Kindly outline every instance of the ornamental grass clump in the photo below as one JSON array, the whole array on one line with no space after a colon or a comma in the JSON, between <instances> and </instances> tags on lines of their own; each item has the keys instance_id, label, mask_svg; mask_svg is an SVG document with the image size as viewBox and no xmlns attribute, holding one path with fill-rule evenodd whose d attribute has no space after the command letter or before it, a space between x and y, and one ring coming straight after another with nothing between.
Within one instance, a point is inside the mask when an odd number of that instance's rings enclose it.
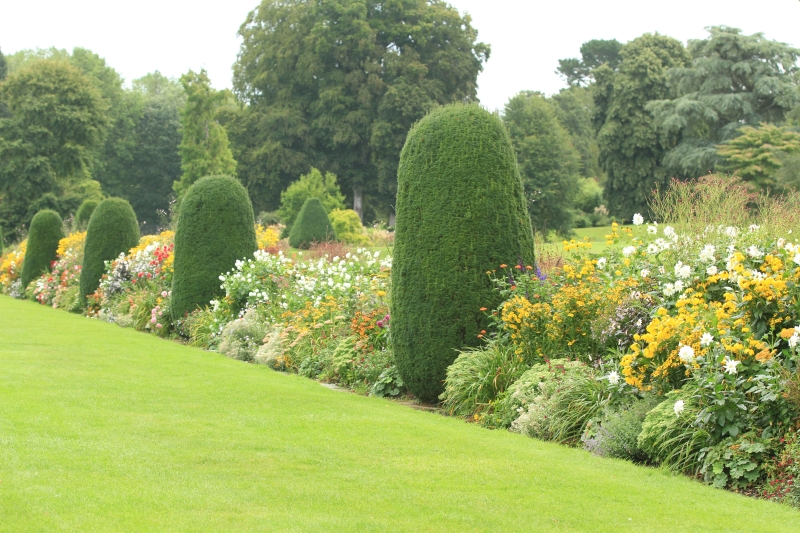
<instances>
[{"instance_id":1,"label":"ornamental grass clump","mask_svg":"<svg viewBox=\"0 0 800 533\"><path fill-rule=\"evenodd\" d=\"M23 268L20 277L23 289L27 288L31 281L46 272L50 272L52 264L57 260L57 252L59 241L63 238L62 219L57 212L50 210L44 210L39 212L32 218Z\"/></svg>"},{"instance_id":2,"label":"ornamental grass clump","mask_svg":"<svg viewBox=\"0 0 800 533\"><path fill-rule=\"evenodd\" d=\"M502 263L532 265L534 260L533 237L515 154L507 133L499 118L477 105L454 104L434 110L411 129L401 154L399 167L392 295L393 342L399 371L405 383L414 394L423 400L435 401L442 392L447 368L462 349L479 345L481 332L487 326L487 318L480 307L496 307L501 296L493 291L487 272Z\"/></svg>"},{"instance_id":3,"label":"ornamental grass clump","mask_svg":"<svg viewBox=\"0 0 800 533\"><path fill-rule=\"evenodd\" d=\"M313 244L318 243L337 240L337 236L333 226L319 198L309 198L304 203L296 220L295 220L289 233L289 242L290 246L295 248L306 249L310 248Z\"/></svg>"},{"instance_id":4,"label":"ornamental grass clump","mask_svg":"<svg viewBox=\"0 0 800 533\"><path fill-rule=\"evenodd\" d=\"M238 180L228 176L210 176L198 180L188 191L182 201L178 217L175 239L174 258L174 273L172 283L171 316L177 321L196 310L207 306L212 299L225 293L220 287L220 274L230 271L238 261L245 260L252 257L257 248L254 217L248 193Z\"/></svg>"},{"instance_id":5,"label":"ornamental grass clump","mask_svg":"<svg viewBox=\"0 0 800 533\"><path fill-rule=\"evenodd\" d=\"M100 284L101 278L105 271L105 262L116 259L119 255L127 252L138 244L140 235L137 219L132 207L126 200L119 198L109 198L99 204L92 215L88 224L80 281L80 297L81 305L85 306L87 302L87 296L93 294Z\"/></svg>"}]
</instances>

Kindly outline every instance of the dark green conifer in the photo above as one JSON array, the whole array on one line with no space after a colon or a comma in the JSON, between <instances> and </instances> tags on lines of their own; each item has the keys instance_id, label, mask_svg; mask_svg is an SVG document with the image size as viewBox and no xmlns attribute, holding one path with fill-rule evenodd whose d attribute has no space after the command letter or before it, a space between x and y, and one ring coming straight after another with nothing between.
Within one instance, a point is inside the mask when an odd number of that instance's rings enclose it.
<instances>
[{"instance_id":1,"label":"dark green conifer","mask_svg":"<svg viewBox=\"0 0 800 533\"><path fill-rule=\"evenodd\" d=\"M51 265L57 258L57 251L59 242L63 237L63 223L59 214L52 210L42 210L35 215L31 222L26 251L22 271L20 277L23 289L27 287L29 283L37 278L42 274L51 270Z\"/></svg>"},{"instance_id":2,"label":"dark green conifer","mask_svg":"<svg viewBox=\"0 0 800 533\"><path fill-rule=\"evenodd\" d=\"M115 259L122 253L126 253L132 248L139 244L140 234L136 216L131 206L126 200L119 198L108 198L98 205L89 220L84 248L84 255L80 279L80 293L81 303L85 306L87 296L93 294L98 287L105 269L105 262Z\"/></svg>"},{"instance_id":3,"label":"dark green conifer","mask_svg":"<svg viewBox=\"0 0 800 533\"><path fill-rule=\"evenodd\" d=\"M93 200L85 200L80 206L76 214L75 219L76 224L79 230L85 230L88 226L89 221L92 214L100 202Z\"/></svg>"},{"instance_id":4,"label":"dark green conifer","mask_svg":"<svg viewBox=\"0 0 800 533\"><path fill-rule=\"evenodd\" d=\"M289 234L289 245L295 248L308 249L312 244L329 241L334 241L337 239L335 231L331 222L319 198L309 198L304 203L296 220L295 221Z\"/></svg>"},{"instance_id":5,"label":"dark green conifer","mask_svg":"<svg viewBox=\"0 0 800 533\"><path fill-rule=\"evenodd\" d=\"M173 287L172 291L171 316L178 320L194 310L208 305L210 301L222 294L219 276L234 268L236 261L251 258L257 247L252 206L247 192L238 180L228 176L208 176L200 179L190 187L183 198L180 206L175 238Z\"/></svg>"},{"instance_id":6,"label":"dark green conifer","mask_svg":"<svg viewBox=\"0 0 800 533\"><path fill-rule=\"evenodd\" d=\"M501 265L534 265L533 237L515 154L506 130L498 117L476 105L454 104L434 110L411 129L401 154L399 168L391 306L392 337L397 367L404 381L413 393L423 400L436 401L442 390L446 371L457 355L457 350L480 343L478 336L488 323L482 307L491 309L499 304L500 296L492 287L487 273Z\"/></svg>"}]
</instances>

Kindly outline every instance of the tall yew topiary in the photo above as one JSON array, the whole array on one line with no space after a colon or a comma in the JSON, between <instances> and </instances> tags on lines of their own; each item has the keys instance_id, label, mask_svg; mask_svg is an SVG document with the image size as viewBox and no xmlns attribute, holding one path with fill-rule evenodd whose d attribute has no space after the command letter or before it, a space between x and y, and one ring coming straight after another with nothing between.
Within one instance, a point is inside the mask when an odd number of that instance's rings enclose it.
<instances>
[{"instance_id":1,"label":"tall yew topiary","mask_svg":"<svg viewBox=\"0 0 800 533\"><path fill-rule=\"evenodd\" d=\"M59 241L63 238L63 223L59 214L52 210L42 210L35 215L31 222L26 251L20 278L24 289L30 282L38 277L43 273L50 271L52 262L56 260Z\"/></svg>"},{"instance_id":2,"label":"tall yew topiary","mask_svg":"<svg viewBox=\"0 0 800 533\"><path fill-rule=\"evenodd\" d=\"M85 200L78 209L75 216L75 220L77 227L81 230L87 228L90 218L92 214L99 204L99 202L95 200Z\"/></svg>"},{"instance_id":3,"label":"tall yew topiary","mask_svg":"<svg viewBox=\"0 0 800 533\"><path fill-rule=\"evenodd\" d=\"M247 191L238 180L228 176L208 176L200 179L189 188L182 201L179 212L175 238L171 315L177 320L200 307L207 306L211 300L221 295L219 276L231 270L237 261L250 258L257 249L253 210Z\"/></svg>"},{"instance_id":4,"label":"tall yew topiary","mask_svg":"<svg viewBox=\"0 0 800 533\"><path fill-rule=\"evenodd\" d=\"M93 294L98 287L102 276L105 270L105 262L115 259L122 253L126 253L132 248L139 244L140 234L136 216L131 206L126 200L119 198L108 198L100 203L96 208L89 221L84 249L84 255L80 279L80 295L82 304L86 305L86 296Z\"/></svg>"},{"instance_id":5,"label":"tall yew topiary","mask_svg":"<svg viewBox=\"0 0 800 533\"><path fill-rule=\"evenodd\" d=\"M296 220L295 221L289 234L289 246L296 248L307 249L314 243L337 240L336 234L332 224L319 198L309 198L304 203Z\"/></svg>"},{"instance_id":6,"label":"tall yew topiary","mask_svg":"<svg viewBox=\"0 0 800 533\"><path fill-rule=\"evenodd\" d=\"M436 401L442 390L447 367L453 362L459 349L480 343L478 336L488 323L482 307L491 309L500 303L500 295L492 288L487 272L504 263L534 265L534 248L532 231L514 151L505 128L498 117L476 105L454 104L433 111L412 127L400 156L391 300L392 338L398 370L410 390L422 400Z\"/></svg>"}]
</instances>

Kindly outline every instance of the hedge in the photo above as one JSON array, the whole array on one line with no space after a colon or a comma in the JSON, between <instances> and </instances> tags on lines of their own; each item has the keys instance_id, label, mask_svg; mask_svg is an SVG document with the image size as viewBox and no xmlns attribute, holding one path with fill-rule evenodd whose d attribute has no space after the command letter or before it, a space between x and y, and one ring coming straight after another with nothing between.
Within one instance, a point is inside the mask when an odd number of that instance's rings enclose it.
<instances>
[{"instance_id":1,"label":"hedge","mask_svg":"<svg viewBox=\"0 0 800 533\"><path fill-rule=\"evenodd\" d=\"M63 237L63 222L59 214L52 210L43 210L36 213L31 222L23 267L20 277L22 283L23 291L29 283L37 278L42 274L50 271L52 263L57 259L57 251L59 242Z\"/></svg>"}]
</instances>

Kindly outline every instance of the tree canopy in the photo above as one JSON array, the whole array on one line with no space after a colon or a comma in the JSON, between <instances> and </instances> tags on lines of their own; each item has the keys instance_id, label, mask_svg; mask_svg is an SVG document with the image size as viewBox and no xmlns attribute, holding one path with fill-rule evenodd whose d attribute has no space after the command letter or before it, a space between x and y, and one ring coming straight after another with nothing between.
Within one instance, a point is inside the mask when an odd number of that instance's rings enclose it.
<instances>
[{"instance_id":1,"label":"tree canopy","mask_svg":"<svg viewBox=\"0 0 800 533\"><path fill-rule=\"evenodd\" d=\"M784 166L784 159L788 156L800 153L800 134L781 127L765 123L756 128L749 126L742 127L740 135L718 146L717 151L722 160L719 166L724 171L732 172L757 190L773 190L782 188L778 174L778 170Z\"/></svg>"},{"instance_id":2,"label":"tree canopy","mask_svg":"<svg viewBox=\"0 0 800 533\"><path fill-rule=\"evenodd\" d=\"M241 176L259 210L275 209L280 191L291 181L313 166L336 173L346 195L358 212L370 207L385 212L393 208L399 154L410 126L437 104L476 99L476 79L489 55L489 46L477 41L477 34L468 15L463 16L443 0L400 0L389 3L375 0L264 0L247 18L239 32L244 40L234 69L234 87L245 108L230 127L242 165ZM248 136L236 132L249 131Z\"/></svg>"},{"instance_id":3,"label":"tree canopy","mask_svg":"<svg viewBox=\"0 0 800 533\"><path fill-rule=\"evenodd\" d=\"M779 123L800 100L795 76L798 72L797 61L800 50L779 42L768 40L761 33L745 36L738 29L721 26L708 28L708 39L689 41L689 51L692 59L689 65L674 65L667 74L669 98L655 98L648 108L655 116L657 126L666 143L672 147L665 156L664 163L676 177L695 178L715 169L719 159L716 146L735 137L743 125L757 126L762 122Z\"/></svg>"},{"instance_id":4,"label":"tree canopy","mask_svg":"<svg viewBox=\"0 0 800 533\"><path fill-rule=\"evenodd\" d=\"M615 39L605 40L594 39L583 43L580 48L581 58L569 58L558 60L559 65L556 72L563 77L570 87L585 86L591 83L593 79L592 71L602 65L606 65L613 70L616 69L621 60L620 52L623 45Z\"/></svg>"}]
</instances>

